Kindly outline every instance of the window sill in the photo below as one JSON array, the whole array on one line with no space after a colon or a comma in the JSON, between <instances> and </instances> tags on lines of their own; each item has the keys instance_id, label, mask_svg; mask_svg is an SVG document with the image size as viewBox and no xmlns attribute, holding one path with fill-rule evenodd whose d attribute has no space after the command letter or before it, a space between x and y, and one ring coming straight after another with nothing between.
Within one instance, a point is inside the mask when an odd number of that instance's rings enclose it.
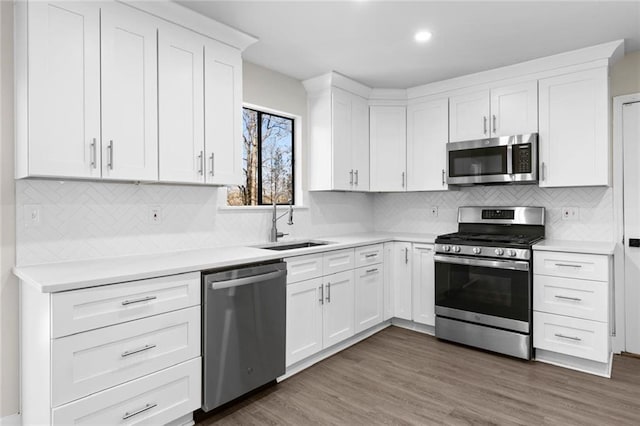
<instances>
[{"instance_id":1,"label":"window sill","mask_svg":"<svg viewBox=\"0 0 640 426\"><path fill-rule=\"evenodd\" d=\"M273 206L269 205L262 205L258 206L218 206L218 211L221 212L265 212L273 210ZM294 205L293 208L294 211L303 210L307 210L310 208L307 206ZM284 211L288 210L289 206L287 205L278 205L277 210L280 211Z\"/></svg>"}]
</instances>

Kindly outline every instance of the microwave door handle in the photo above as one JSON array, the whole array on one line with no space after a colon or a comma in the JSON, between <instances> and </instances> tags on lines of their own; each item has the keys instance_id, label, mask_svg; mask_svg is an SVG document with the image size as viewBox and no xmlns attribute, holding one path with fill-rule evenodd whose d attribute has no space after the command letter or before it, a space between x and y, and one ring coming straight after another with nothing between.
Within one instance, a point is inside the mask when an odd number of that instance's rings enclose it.
<instances>
[{"instance_id":1,"label":"microwave door handle","mask_svg":"<svg viewBox=\"0 0 640 426\"><path fill-rule=\"evenodd\" d=\"M507 173L509 175L513 175L513 145L509 144L510 145L507 145Z\"/></svg>"}]
</instances>

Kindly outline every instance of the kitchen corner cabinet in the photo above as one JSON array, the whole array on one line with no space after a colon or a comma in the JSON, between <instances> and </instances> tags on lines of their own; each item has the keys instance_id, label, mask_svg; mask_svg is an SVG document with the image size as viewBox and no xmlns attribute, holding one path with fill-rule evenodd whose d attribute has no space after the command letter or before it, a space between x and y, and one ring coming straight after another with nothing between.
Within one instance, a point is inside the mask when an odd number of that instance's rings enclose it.
<instances>
[{"instance_id":1,"label":"kitchen corner cabinet","mask_svg":"<svg viewBox=\"0 0 640 426\"><path fill-rule=\"evenodd\" d=\"M538 93L537 82L533 80L487 89L475 89L449 97L450 118L449 141L453 142L512 135L538 132Z\"/></svg>"},{"instance_id":2,"label":"kitchen corner cabinet","mask_svg":"<svg viewBox=\"0 0 640 426\"><path fill-rule=\"evenodd\" d=\"M413 244L413 251L412 280L412 294L413 310L412 317L414 322L428 325L435 326L435 277L434 254L434 246L431 244Z\"/></svg>"},{"instance_id":3,"label":"kitchen corner cabinet","mask_svg":"<svg viewBox=\"0 0 640 426\"><path fill-rule=\"evenodd\" d=\"M402 192L407 190L407 141L406 137L407 131L406 106L370 106L370 148L371 168L370 191L392 192L397 191Z\"/></svg>"},{"instance_id":4,"label":"kitchen corner cabinet","mask_svg":"<svg viewBox=\"0 0 640 426\"><path fill-rule=\"evenodd\" d=\"M448 139L448 98L432 100L426 100L410 104L407 108L407 147L406 157L407 191L421 191L448 190L448 185L446 184L447 156L446 150Z\"/></svg>"},{"instance_id":5,"label":"kitchen corner cabinet","mask_svg":"<svg viewBox=\"0 0 640 426\"><path fill-rule=\"evenodd\" d=\"M369 116L367 100L362 97L337 87L329 87L319 92L309 93L308 98L310 129L310 156L313 160L309 165L309 190L318 190L369 191Z\"/></svg>"},{"instance_id":6,"label":"kitchen corner cabinet","mask_svg":"<svg viewBox=\"0 0 640 426\"><path fill-rule=\"evenodd\" d=\"M390 286L390 292L392 293L393 305L393 312L392 317L408 320L412 320L412 265L413 261L412 250L412 244L405 242L392 242L390 248L391 252L390 254L391 262L388 268L390 272L389 277L391 281Z\"/></svg>"},{"instance_id":7,"label":"kitchen corner cabinet","mask_svg":"<svg viewBox=\"0 0 640 426\"><path fill-rule=\"evenodd\" d=\"M543 79L539 80L540 117L539 146L540 168L539 186L544 187L588 186L605 186L610 184L609 106L608 83L608 67L602 67Z\"/></svg>"}]
</instances>

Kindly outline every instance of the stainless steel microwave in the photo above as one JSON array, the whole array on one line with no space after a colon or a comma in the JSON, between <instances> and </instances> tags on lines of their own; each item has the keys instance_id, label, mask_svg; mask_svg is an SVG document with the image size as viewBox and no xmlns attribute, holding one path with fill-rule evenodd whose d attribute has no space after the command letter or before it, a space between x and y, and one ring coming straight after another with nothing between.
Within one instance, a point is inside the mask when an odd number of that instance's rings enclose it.
<instances>
[{"instance_id":1,"label":"stainless steel microwave","mask_svg":"<svg viewBox=\"0 0 640 426\"><path fill-rule=\"evenodd\" d=\"M448 172L447 177L447 183L454 185L467 185L489 183L536 183L538 179L538 133L527 134L460 142L447 143Z\"/></svg>"}]
</instances>

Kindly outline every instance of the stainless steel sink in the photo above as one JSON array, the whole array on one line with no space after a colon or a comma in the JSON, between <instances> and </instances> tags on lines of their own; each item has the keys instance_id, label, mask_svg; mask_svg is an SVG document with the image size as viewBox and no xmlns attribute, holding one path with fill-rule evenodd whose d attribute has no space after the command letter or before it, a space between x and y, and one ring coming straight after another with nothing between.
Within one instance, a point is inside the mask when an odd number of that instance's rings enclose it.
<instances>
[{"instance_id":1,"label":"stainless steel sink","mask_svg":"<svg viewBox=\"0 0 640 426\"><path fill-rule=\"evenodd\" d=\"M298 241L279 243L273 243L265 245L257 246L256 247L264 249L280 251L284 251L289 250L322 246L327 245L332 243L328 241L323 241L310 240L306 241Z\"/></svg>"}]
</instances>

